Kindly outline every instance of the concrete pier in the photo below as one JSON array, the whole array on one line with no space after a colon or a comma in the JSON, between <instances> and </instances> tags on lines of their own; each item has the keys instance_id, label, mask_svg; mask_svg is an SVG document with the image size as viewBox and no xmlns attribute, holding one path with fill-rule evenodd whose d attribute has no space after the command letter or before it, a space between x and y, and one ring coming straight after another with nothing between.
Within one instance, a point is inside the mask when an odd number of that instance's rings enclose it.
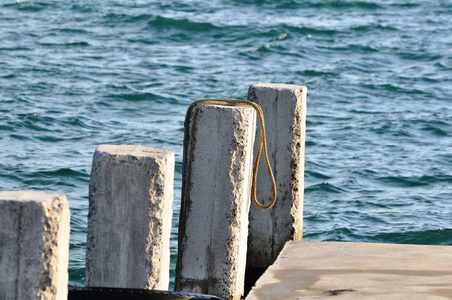
<instances>
[{"instance_id":1,"label":"concrete pier","mask_svg":"<svg viewBox=\"0 0 452 300\"><path fill-rule=\"evenodd\" d=\"M89 195L89 207L86 264L86 285L90 286L134 288L167 290L169 283L170 248L170 237L172 214L174 166L175 162L173 152L168 150L132 145L102 145L97 148L93 158Z\"/></svg>"},{"instance_id":2,"label":"concrete pier","mask_svg":"<svg viewBox=\"0 0 452 300\"><path fill-rule=\"evenodd\" d=\"M256 124L256 112L251 106L230 107L211 105L200 108L194 132L193 156L189 154L190 145L185 149L184 184L179 233L179 248L176 275L176 290L216 295L225 299L240 299L244 290L244 278L248 229L248 217L250 200L253 148Z\"/></svg>"},{"instance_id":3,"label":"concrete pier","mask_svg":"<svg viewBox=\"0 0 452 300\"><path fill-rule=\"evenodd\" d=\"M321 299L336 296L341 299L452 299L452 246L397 245L390 244L324 242L288 242L273 265L266 271L246 298L247 300L276 299Z\"/></svg>"},{"instance_id":4,"label":"concrete pier","mask_svg":"<svg viewBox=\"0 0 452 300\"><path fill-rule=\"evenodd\" d=\"M303 86L280 84L257 83L250 86L248 93L248 99L259 104L264 112L267 138L268 155L273 166L273 170L277 187L277 199L275 205L270 210L262 210L252 206L250 210L250 217L247 265L247 278L256 272L260 275L266 268L272 264L287 241L292 240L298 241L302 239L303 220L304 168L305 131L307 88ZM257 180L257 198L262 202L269 201L272 194L269 178L266 172L260 171ZM261 160L260 170L265 168L263 161Z\"/></svg>"},{"instance_id":5,"label":"concrete pier","mask_svg":"<svg viewBox=\"0 0 452 300\"><path fill-rule=\"evenodd\" d=\"M0 299L10 300L21 299L67 299L68 289L68 263L69 251L70 217L69 207L65 195L52 194L40 192L21 192L0 192Z\"/></svg>"}]
</instances>

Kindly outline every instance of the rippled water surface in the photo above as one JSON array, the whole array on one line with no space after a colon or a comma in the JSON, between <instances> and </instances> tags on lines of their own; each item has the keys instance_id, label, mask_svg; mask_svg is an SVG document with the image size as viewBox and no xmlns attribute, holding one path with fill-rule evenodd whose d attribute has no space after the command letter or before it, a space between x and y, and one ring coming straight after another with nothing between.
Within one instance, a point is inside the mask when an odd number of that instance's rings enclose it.
<instances>
[{"instance_id":1,"label":"rippled water surface","mask_svg":"<svg viewBox=\"0 0 452 300\"><path fill-rule=\"evenodd\" d=\"M90 164L95 147L100 144L137 144L170 149L176 152L174 224L172 235L172 278L174 274L178 210L180 199L183 120L187 106L194 100L213 97L246 98L248 86L255 82L293 83L308 86L308 103L304 224L305 240L352 241L452 245L452 1L390 0L378 1L328 0L126 1L112 0L90 1L22 0L21 4L11 0L0 0L0 190L51 190L67 194L71 209L70 281L74 284L83 284Z\"/></svg>"}]
</instances>

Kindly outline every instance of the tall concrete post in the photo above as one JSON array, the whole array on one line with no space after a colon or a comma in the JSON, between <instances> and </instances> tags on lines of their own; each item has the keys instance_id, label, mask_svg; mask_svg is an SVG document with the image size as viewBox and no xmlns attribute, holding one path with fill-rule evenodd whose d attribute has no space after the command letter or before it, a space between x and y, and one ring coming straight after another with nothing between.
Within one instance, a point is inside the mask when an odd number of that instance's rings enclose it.
<instances>
[{"instance_id":1,"label":"tall concrete post","mask_svg":"<svg viewBox=\"0 0 452 300\"><path fill-rule=\"evenodd\" d=\"M268 84L258 83L250 86L248 93L248 100L258 103L264 111L267 140L268 154L272 163L277 189L277 199L275 205L270 210L262 210L252 206L250 212L250 220L248 244L247 269L247 280L256 271L256 277L260 276L266 268L272 264L287 241L292 240L298 241L302 239L303 219L304 169L305 132L307 88L303 86L280 84ZM263 202L271 198L272 192L267 173L262 171L258 173L257 186L257 198ZM260 169L265 168L262 159Z\"/></svg>"},{"instance_id":2,"label":"tall concrete post","mask_svg":"<svg viewBox=\"0 0 452 300\"><path fill-rule=\"evenodd\" d=\"M93 159L89 192L89 205L86 268L86 286L135 288L167 290L169 283L170 245L170 237L172 214L174 166L175 162L173 152L168 150L139 146L127 145L102 145L96 149Z\"/></svg>"},{"instance_id":3,"label":"tall concrete post","mask_svg":"<svg viewBox=\"0 0 452 300\"><path fill-rule=\"evenodd\" d=\"M195 137L192 156L189 151L191 144L185 145L182 202L179 233L179 246L176 276L176 290L216 295L225 299L240 299L244 291L244 281L248 228L248 217L250 202L253 148L256 123L256 114L252 106L229 107L210 105L199 109L194 130ZM191 118L190 129L193 123Z\"/></svg>"},{"instance_id":4,"label":"tall concrete post","mask_svg":"<svg viewBox=\"0 0 452 300\"><path fill-rule=\"evenodd\" d=\"M67 299L68 291L68 263L69 251L70 217L69 207L65 195L61 195L38 192L0 192L0 299L10 300L21 299Z\"/></svg>"}]
</instances>

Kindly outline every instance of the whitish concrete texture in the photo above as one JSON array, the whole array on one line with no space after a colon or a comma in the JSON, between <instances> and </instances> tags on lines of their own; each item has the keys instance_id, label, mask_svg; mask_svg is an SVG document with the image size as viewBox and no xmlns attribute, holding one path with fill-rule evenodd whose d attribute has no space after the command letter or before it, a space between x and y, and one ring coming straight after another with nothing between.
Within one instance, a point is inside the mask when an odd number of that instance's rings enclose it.
<instances>
[{"instance_id":1,"label":"whitish concrete texture","mask_svg":"<svg viewBox=\"0 0 452 300\"><path fill-rule=\"evenodd\" d=\"M15 192L0 192L0 299L10 300L23 299L67 299L68 289L68 267L70 224L70 210L65 195L61 195L39 192L28 192L19 191Z\"/></svg>"},{"instance_id":2,"label":"whitish concrete texture","mask_svg":"<svg viewBox=\"0 0 452 300\"><path fill-rule=\"evenodd\" d=\"M169 284L170 244L170 236L172 217L173 185L175 161L173 152L168 150L132 145L102 145L96 149L93 159L89 192L89 205L86 268L86 286L136 288L167 290Z\"/></svg>"},{"instance_id":3,"label":"whitish concrete texture","mask_svg":"<svg viewBox=\"0 0 452 300\"><path fill-rule=\"evenodd\" d=\"M273 263L286 242L290 240L302 240L303 218L304 168L305 133L307 88L303 86L280 84L257 83L250 86L247 99L260 104L264 113L267 138L268 154L272 165L277 187L277 199L275 204L271 209L262 210L252 205L250 212L250 223L249 230L247 268L266 268ZM261 203L268 203L272 195L271 184L262 158L257 181L257 197ZM255 145L255 154L258 149Z\"/></svg>"},{"instance_id":4,"label":"whitish concrete texture","mask_svg":"<svg viewBox=\"0 0 452 300\"><path fill-rule=\"evenodd\" d=\"M218 106L205 106L199 110L195 135L196 139L194 145L191 177L184 175L188 192L182 196L186 213L184 218L184 207L181 212L180 229L179 233L182 240L179 249L176 276L176 290L217 295L225 299L240 299L244 289L244 274L245 270L251 183L253 147L256 123L256 112L251 106L230 107Z\"/></svg>"},{"instance_id":5,"label":"whitish concrete texture","mask_svg":"<svg viewBox=\"0 0 452 300\"><path fill-rule=\"evenodd\" d=\"M257 282L255 286L246 299L250 300L265 299L321 299L333 296L338 299L411 299L452 299L452 246L435 246L353 243L329 242L288 242L276 261Z\"/></svg>"}]
</instances>

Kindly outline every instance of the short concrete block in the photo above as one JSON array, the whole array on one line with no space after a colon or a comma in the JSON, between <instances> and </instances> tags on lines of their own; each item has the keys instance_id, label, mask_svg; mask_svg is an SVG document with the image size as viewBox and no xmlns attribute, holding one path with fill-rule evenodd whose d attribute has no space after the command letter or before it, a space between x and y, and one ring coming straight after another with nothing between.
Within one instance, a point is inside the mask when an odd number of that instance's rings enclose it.
<instances>
[{"instance_id":1,"label":"short concrete block","mask_svg":"<svg viewBox=\"0 0 452 300\"><path fill-rule=\"evenodd\" d=\"M211 105L200 108L197 118L196 138L193 153L191 178L187 178L187 168L184 169L184 178L187 191L182 192L183 203L181 213L179 237L180 241L176 274L176 290L216 295L225 299L240 299L244 291L244 277L248 229L248 217L250 201L253 148L256 123L256 114L252 106L228 107Z\"/></svg>"},{"instance_id":2,"label":"short concrete block","mask_svg":"<svg viewBox=\"0 0 452 300\"><path fill-rule=\"evenodd\" d=\"M170 237L172 214L174 168L175 162L174 153L169 150L130 145L102 145L97 148L93 158L89 195L88 235L87 240L86 271L86 286L156 289L167 290L169 282L170 248Z\"/></svg>"},{"instance_id":3,"label":"short concrete block","mask_svg":"<svg viewBox=\"0 0 452 300\"><path fill-rule=\"evenodd\" d=\"M70 210L65 195L61 195L38 192L0 192L0 299L10 300L21 299L67 299L68 289L68 267L70 224Z\"/></svg>"},{"instance_id":4,"label":"short concrete block","mask_svg":"<svg viewBox=\"0 0 452 300\"><path fill-rule=\"evenodd\" d=\"M247 268L266 268L272 264L287 241L292 240L298 241L302 239L303 219L304 171L305 132L307 88L303 86L280 84L257 83L250 86L248 93L248 99L259 104L262 108L264 113L267 138L268 154L273 167L277 189L277 200L274 206L268 210L262 210L252 205L250 211L250 225L249 230ZM261 158L260 170L257 181L257 197L261 202L268 203L272 193L271 187L267 173L263 171L266 166Z\"/></svg>"}]
</instances>

